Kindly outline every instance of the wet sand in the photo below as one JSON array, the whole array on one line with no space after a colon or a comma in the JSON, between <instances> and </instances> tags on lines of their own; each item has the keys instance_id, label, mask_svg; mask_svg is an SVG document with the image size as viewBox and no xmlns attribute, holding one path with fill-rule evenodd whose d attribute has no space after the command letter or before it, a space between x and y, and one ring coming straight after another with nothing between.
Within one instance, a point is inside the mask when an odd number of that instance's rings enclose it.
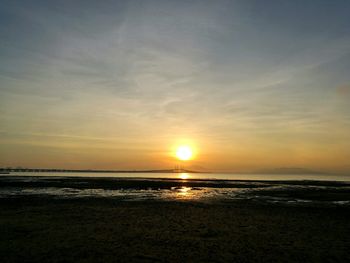
<instances>
[{"instance_id":1,"label":"wet sand","mask_svg":"<svg viewBox=\"0 0 350 263\"><path fill-rule=\"evenodd\" d=\"M284 181L194 180L142 178L91 178L2 176L0 180L0 262L347 262L350 257L350 182L315 181Z\"/></svg>"},{"instance_id":2,"label":"wet sand","mask_svg":"<svg viewBox=\"0 0 350 263\"><path fill-rule=\"evenodd\" d=\"M350 182L297 180L296 181L238 180L199 179L151 178L102 178L84 177L30 176L0 176L0 198L36 197L49 198L111 198L123 201L147 201L151 200L166 201L181 201L220 202L239 200L254 201L258 203L282 203L288 205L293 204L313 206L350 206Z\"/></svg>"},{"instance_id":3,"label":"wet sand","mask_svg":"<svg viewBox=\"0 0 350 263\"><path fill-rule=\"evenodd\" d=\"M289 206L236 200L228 203L213 203L165 201L124 202L111 198L61 199L39 196L33 197L0 198L0 254L1 262L347 262L350 257L350 211L348 206L321 207L303 206Z\"/></svg>"}]
</instances>

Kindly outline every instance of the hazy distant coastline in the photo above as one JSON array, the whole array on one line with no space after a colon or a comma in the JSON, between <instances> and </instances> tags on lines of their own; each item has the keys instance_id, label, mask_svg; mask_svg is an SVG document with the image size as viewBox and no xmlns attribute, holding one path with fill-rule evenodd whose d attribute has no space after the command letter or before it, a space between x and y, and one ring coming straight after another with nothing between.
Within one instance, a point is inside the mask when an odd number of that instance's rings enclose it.
<instances>
[{"instance_id":1,"label":"hazy distant coastline","mask_svg":"<svg viewBox=\"0 0 350 263\"><path fill-rule=\"evenodd\" d=\"M209 173L207 172L190 170L186 169L165 169L143 170L111 170L79 169L70 169L42 168L0 168L0 173L7 174L5 173L18 172L30 172L41 173L41 172L45 173L49 172L58 173Z\"/></svg>"},{"instance_id":2,"label":"hazy distant coastline","mask_svg":"<svg viewBox=\"0 0 350 263\"><path fill-rule=\"evenodd\" d=\"M112 174L115 173L134 173L138 174L147 173L168 173L187 173L206 174L221 173L207 170L202 171L179 168L171 169L166 169L126 170L95 169L71 169L49 168L31 168L15 167L17 168L9 167L0 167L0 174L21 173L21 172L26 173L99 173L97 174L108 173ZM243 174L252 175L256 174L265 175L348 175L348 173L331 172L327 171L314 170L306 168L300 167L278 167L280 168L263 169L251 171L227 172L222 172L222 174Z\"/></svg>"}]
</instances>

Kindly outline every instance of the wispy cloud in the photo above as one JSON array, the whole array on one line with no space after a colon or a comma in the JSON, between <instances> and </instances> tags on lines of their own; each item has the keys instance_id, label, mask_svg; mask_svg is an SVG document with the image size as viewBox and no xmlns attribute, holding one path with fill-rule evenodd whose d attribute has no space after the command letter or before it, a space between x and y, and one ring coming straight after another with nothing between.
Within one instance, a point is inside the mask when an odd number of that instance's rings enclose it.
<instances>
[{"instance_id":1,"label":"wispy cloud","mask_svg":"<svg viewBox=\"0 0 350 263\"><path fill-rule=\"evenodd\" d=\"M57 138L71 142L75 140L97 141L101 138L114 143L116 148L124 141L135 141L146 144L155 143L178 136L205 138L209 142L220 142L218 147L226 147L231 140L231 147L244 148L244 140L253 148L253 144L275 145L275 138L282 138L289 147L311 146L312 142L326 145L348 139L346 134L350 134L349 79L348 69L350 65L349 31L350 25L345 11L350 5L336 1L331 7L323 2L298 5L291 2L284 5L277 2L263 4L259 1L131 1L72 1L64 1L50 4L44 1L5 1L1 3L0 22L0 119L3 133L12 134L11 139L23 142L27 139L34 143L39 134L50 146ZM349 153L350 149L341 149L342 154Z\"/></svg>"}]
</instances>

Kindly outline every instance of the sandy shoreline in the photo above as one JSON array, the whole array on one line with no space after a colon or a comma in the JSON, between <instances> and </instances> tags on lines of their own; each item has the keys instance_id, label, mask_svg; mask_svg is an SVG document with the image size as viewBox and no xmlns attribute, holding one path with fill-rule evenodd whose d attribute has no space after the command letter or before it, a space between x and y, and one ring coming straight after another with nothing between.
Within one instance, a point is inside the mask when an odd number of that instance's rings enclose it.
<instances>
[{"instance_id":1,"label":"sandy shoreline","mask_svg":"<svg viewBox=\"0 0 350 263\"><path fill-rule=\"evenodd\" d=\"M350 257L350 204L349 183L322 181L253 181L146 179L75 178L0 177L0 254L1 262L347 262Z\"/></svg>"},{"instance_id":2,"label":"sandy shoreline","mask_svg":"<svg viewBox=\"0 0 350 263\"><path fill-rule=\"evenodd\" d=\"M350 255L349 249L350 239L350 225L349 221L350 211L347 207L304 207L273 205L260 205L255 203L235 202L228 204L206 204L195 202L157 202L153 201L137 202L122 202L112 199L90 198L69 200L49 199L41 197L0 199L0 255L3 262L177 262L332 262L346 262Z\"/></svg>"}]
</instances>

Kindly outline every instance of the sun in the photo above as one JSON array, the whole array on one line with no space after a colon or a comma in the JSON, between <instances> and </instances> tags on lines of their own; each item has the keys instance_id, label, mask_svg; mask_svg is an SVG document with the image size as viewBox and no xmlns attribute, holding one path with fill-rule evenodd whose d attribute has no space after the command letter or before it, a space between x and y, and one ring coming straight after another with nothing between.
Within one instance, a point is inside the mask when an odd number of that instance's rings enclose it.
<instances>
[{"instance_id":1,"label":"sun","mask_svg":"<svg viewBox=\"0 0 350 263\"><path fill-rule=\"evenodd\" d=\"M183 161L186 161L191 159L193 155L193 153L192 149L188 146L186 145L182 145L184 146L179 146L176 151L176 154L177 158Z\"/></svg>"}]
</instances>

